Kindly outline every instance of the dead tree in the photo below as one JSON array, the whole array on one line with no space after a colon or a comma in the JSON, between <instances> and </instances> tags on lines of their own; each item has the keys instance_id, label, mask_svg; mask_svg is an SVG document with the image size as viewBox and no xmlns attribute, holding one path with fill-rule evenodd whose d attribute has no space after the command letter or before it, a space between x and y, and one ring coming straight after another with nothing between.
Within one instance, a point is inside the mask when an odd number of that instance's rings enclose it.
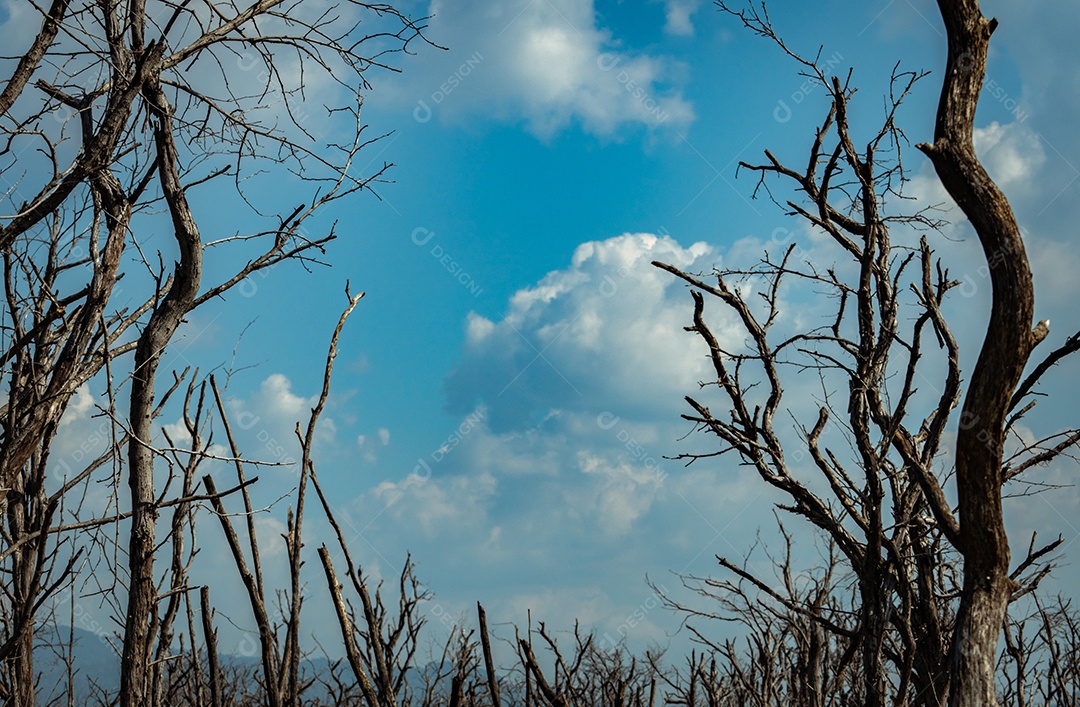
<instances>
[{"instance_id":1,"label":"dead tree","mask_svg":"<svg viewBox=\"0 0 1080 707\"><path fill-rule=\"evenodd\" d=\"M340 316L332 335L325 364L322 391L306 425L306 433L301 434L298 421L297 431L301 444L300 476L296 492L296 505L288 510L288 531L285 537L291 582L286 594L289 602L281 607L280 621L272 615L271 590L263 581L263 570L254 523L254 510L247 489L249 483L244 470L244 465L215 380L211 377L211 386L232 454L239 488L242 495L246 523L247 543L243 542L236 530L220 496L216 494L216 484L209 474L202 481L213 497L213 509L219 520L238 572L246 591L258 633L262 674L262 688L266 703L272 707L295 707L300 704L302 689L299 672L301 658L299 641L303 600L300 578L303 517L308 479L313 468L311 452L316 426L330 392L330 382L340 334L348 317L364 294L352 296L345 287L349 303Z\"/></svg>"},{"instance_id":2,"label":"dead tree","mask_svg":"<svg viewBox=\"0 0 1080 707\"><path fill-rule=\"evenodd\" d=\"M959 546L964 558L964 581L952 646L952 704L959 706L989 705L996 701L994 674L997 649L1010 598L1019 588L1010 574L1010 553L1002 509L1002 486L1009 476L1003 458L1010 415L1046 369L1041 363L1022 385L1021 380L1034 348L1049 334L1048 321L1034 325L1034 286L1023 239L1008 201L980 163L973 145L974 118L985 75L989 41L998 21L983 17L977 0L939 0L939 6L948 38L948 53L933 142L918 145L930 159L944 187L971 222L986 255L993 291L989 325L964 398L956 445L956 484L959 507ZM1052 362L1080 347L1076 335L1048 356ZM1077 442L1073 434L1046 461Z\"/></svg>"},{"instance_id":3,"label":"dead tree","mask_svg":"<svg viewBox=\"0 0 1080 707\"><path fill-rule=\"evenodd\" d=\"M541 621L537 631L546 651L537 657L531 625L524 637L516 636L517 655L524 686L518 685L514 690L526 704L548 705L552 707L570 707L601 704L617 707L636 707L656 704L662 671L658 664L658 656L637 657L629 653L623 645L607 645L593 634L584 632L575 623L570 650L560 645L558 640ZM542 663L548 663L552 668L546 671Z\"/></svg>"},{"instance_id":4,"label":"dead tree","mask_svg":"<svg viewBox=\"0 0 1080 707\"><path fill-rule=\"evenodd\" d=\"M498 680L493 661L490 640L490 636L487 623L486 613L479 601L477 602L478 620L489 695L493 707L501 707L501 701Z\"/></svg>"},{"instance_id":5,"label":"dead tree","mask_svg":"<svg viewBox=\"0 0 1080 707\"><path fill-rule=\"evenodd\" d=\"M81 487L108 477L127 487L107 508L85 509L123 522L126 567L115 567L124 618L121 705L148 705L153 698L153 626L160 626L155 553L162 543L155 530L163 502L153 476L162 459L153 420L165 398L157 379L178 329L195 309L216 305L237 285L253 288L252 275L286 261L310 262L335 235L333 226L314 236L304 226L321 207L378 184L386 164L363 176L351 171L357 153L371 142L360 121L360 91L368 89L365 72L388 67L389 56L422 39L422 26L389 5L347 0L348 12L326 12L309 4L264 0L248 3L56 0L39 7L40 24L27 28L27 46L8 48L15 56L0 61L6 79L0 97L0 167L17 186L0 195L0 256L3 260L4 308L0 331L0 377L8 391L0 412L0 487L7 490L6 532L0 558L13 580L0 608L6 618L0 650L4 699L22 705L33 705L32 633L35 613L55 588L66 581L75 558L88 544L58 530L89 519L72 516ZM102 393L103 447L77 459L52 455L60 420L83 385ZM309 200L281 206L249 180L269 166L311 191ZM317 105L305 91L317 75L344 94L321 90ZM324 145L313 120L352 136ZM209 214L204 193L209 183L232 186L217 191ZM214 263L215 281L204 278L204 263Z\"/></svg>"},{"instance_id":6,"label":"dead tree","mask_svg":"<svg viewBox=\"0 0 1080 707\"><path fill-rule=\"evenodd\" d=\"M956 474L959 514L947 502L944 487L950 471L936 465L950 420L962 397L959 346L943 313L944 301L956 284L924 235L939 225L926 209L911 214L903 197L905 136L895 120L899 106L922 74L894 70L882 121L860 142L860 126L850 123L851 76L827 75L817 64L794 53L775 32L764 6L730 12L752 30L776 42L830 98L826 117L812 135L809 154L793 167L767 150L763 164L739 163L760 178L755 195L778 184L795 192L782 206L828 244L807 250L802 239L783 228L755 267L697 275L655 263L690 285L694 303L692 331L706 344L715 377L702 386L717 387L724 412L714 412L706 401L687 397L692 412L683 416L723 443L719 452L683 455L689 462L730 452L788 499L780 506L821 530L857 579L856 625L850 640L860 659L864 704L993 704L996 649L1009 599L1031 591L1045 574L1040 564L1061 541L1030 551L1026 560L1011 570L1001 508L1002 485L1015 474L1051 460L1075 446L1080 435L1075 429L1026 445L1006 461L1002 455L1011 426L1032 407L1025 400L1052 364L1080 347L1080 334L1070 337L1020 381L1032 349L1047 334L1045 324L1033 328L1031 278L1020 237L1007 202L979 164L971 146L972 124L992 22L982 19L976 3L941 2L951 45L934 144L921 145L980 236L991 268L994 296L988 333L963 402L957 446ZM786 297L798 291L828 309L820 326L794 330L785 316ZM819 379L816 414L785 398L785 389L801 371ZM705 302L719 302L725 318L741 335L720 337ZM959 583L949 572L953 561L963 561L964 579ZM794 435L784 431L781 418L794 418ZM932 375L938 380L930 389L919 381Z\"/></svg>"}]
</instances>

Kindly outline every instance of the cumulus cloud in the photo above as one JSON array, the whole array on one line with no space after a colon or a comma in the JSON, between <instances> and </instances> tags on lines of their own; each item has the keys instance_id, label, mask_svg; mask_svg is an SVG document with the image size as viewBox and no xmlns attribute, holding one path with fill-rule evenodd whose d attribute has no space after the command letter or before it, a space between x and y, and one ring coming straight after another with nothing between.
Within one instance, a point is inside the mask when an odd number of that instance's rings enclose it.
<instances>
[{"instance_id":1,"label":"cumulus cloud","mask_svg":"<svg viewBox=\"0 0 1080 707\"><path fill-rule=\"evenodd\" d=\"M498 0L494 2L475 0L432 0L429 35L452 50L438 55L417 71L405 92L415 104L414 117L424 123L436 113L457 118L496 117L510 121L524 121L533 134L546 138L574 123L598 135L608 135L625 125L642 125L652 128L688 125L694 118L693 106L681 96L684 67L665 57L630 51L622 47L610 31L600 26L592 0ZM668 23L677 34L687 32L692 3L680 2L668 10Z\"/></svg>"},{"instance_id":2,"label":"cumulus cloud","mask_svg":"<svg viewBox=\"0 0 1080 707\"><path fill-rule=\"evenodd\" d=\"M398 478L381 482L363 493L348 510L374 548L396 543L414 550L433 576L466 576L500 589L491 613L510 619L530 609L554 623L580 618L620 638L627 615L649 598L642 576L691 569L706 572L713 552L749 546L756 523L729 524L717 517L746 518L746 508L759 500L745 474L719 474L704 465L690 473L668 457L700 443L682 438L688 430L678 416L685 395L710 376L701 343L684 329L691 312L690 298L681 282L650 264L659 259L689 270L709 270L722 254L703 244L683 246L670 237L640 233L580 244L566 267L513 294L502 317L468 316L460 366L445 381L452 412L462 417ZM596 616L582 616L581 604L549 606L534 590L555 583L561 596L592 594ZM617 580L604 592L592 586L598 573ZM716 308L717 333L725 336L724 319ZM637 639L656 638L645 628L634 631Z\"/></svg>"},{"instance_id":3,"label":"cumulus cloud","mask_svg":"<svg viewBox=\"0 0 1080 707\"><path fill-rule=\"evenodd\" d=\"M720 255L702 242L685 248L671 238L638 233L582 244L576 249L569 268L550 273L534 285L520 290L510 299L507 314L496 322L474 313L469 315L463 360L445 383L451 410L464 414L481 399L488 407L492 428L498 432L533 426L554 409L579 410L601 406L629 416L635 410L655 414L657 405L677 404L703 375L705 359L690 343L693 338L683 330L689 316L686 290L675 278L651 265L652 260L662 260L681 268L708 270Z\"/></svg>"},{"instance_id":4,"label":"cumulus cloud","mask_svg":"<svg viewBox=\"0 0 1080 707\"><path fill-rule=\"evenodd\" d=\"M650 611L658 606L643 581L646 574L662 578L670 571L709 572L713 554L744 550L752 544L754 528L768 509L746 474L731 475L703 466L690 473L665 458L687 443L677 439L686 431L675 414L656 413L651 420L638 422L610 415L553 409L541 422L526 429L495 432L479 421L452 450L439 449L406 477L371 488L350 507L350 521L383 555L392 544L413 549L429 580L443 593L437 599L447 610L467 604L475 585L489 587L491 616L500 621L517 621L529 613L554 625L570 626L576 618L609 634L615 642L625 636L635 641L664 640L663 631L649 622L626 624L626 618L645 602ZM547 591L564 598L562 602L547 602ZM456 592L451 578L468 578ZM599 576L606 578L601 588L595 584Z\"/></svg>"},{"instance_id":5,"label":"cumulus cloud","mask_svg":"<svg viewBox=\"0 0 1080 707\"><path fill-rule=\"evenodd\" d=\"M287 422L301 420L304 416L309 414L317 399L316 397L307 398L293 394L291 381L284 375L279 373L273 373L262 382L254 402L269 415L283 419Z\"/></svg>"},{"instance_id":6,"label":"cumulus cloud","mask_svg":"<svg viewBox=\"0 0 1080 707\"><path fill-rule=\"evenodd\" d=\"M581 588L576 579L597 572L624 577L628 590L641 587L642 572L685 568L713 543L726 542L701 518L740 513L750 501L742 478L701 472L683 482L672 479L687 473L667 458L698 443L681 439L688 430L678 416L684 396L709 376L701 343L683 329L691 313L690 298L681 282L650 264L659 259L690 270L709 270L721 253L703 244L683 246L670 237L639 233L580 244L567 266L514 293L502 318L490 319L474 312L468 318L460 365L445 382L452 412L460 416L458 426L447 430L398 477L382 481L360 495L348 510L374 547L393 541L415 549L447 538L453 553L421 556L427 563L453 563L456 571L501 576L510 570L522 582L568 581L571 592ZM617 627L625 613L625 597L612 595L605 619ZM508 602L533 600L510 590ZM741 528L727 531L737 547Z\"/></svg>"}]
</instances>

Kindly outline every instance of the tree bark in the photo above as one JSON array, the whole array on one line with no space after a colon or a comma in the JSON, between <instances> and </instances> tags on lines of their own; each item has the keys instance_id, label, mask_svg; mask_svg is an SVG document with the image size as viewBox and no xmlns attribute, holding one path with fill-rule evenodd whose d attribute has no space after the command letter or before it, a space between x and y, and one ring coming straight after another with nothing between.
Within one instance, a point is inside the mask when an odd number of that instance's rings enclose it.
<instances>
[{"instance_id":1,"label":"tree bark","mask_svg":"<svg viewBox=\"0 0 1080 707\"><path fill-rule=\"evenodd\" d=\"M1007 199L980 164L973 147L973 122L984 78L989 39L997 23L982 16L977 0L938 0L948 37L948 58L938 110L934 144L918 146L932 161L940 180L975 228L987 260L993 291L991 313L987 332L964 401L956 447L956 472L964 572L962 593L952 645L950 704L959 707L997 705L994 679L997 648L1013 583L1009 576L1010 552L1002 512L1002 443L1006 414L1031 351L1045 333L1032 332L1034 301L1032 278L1020 231Z\"/></svg>"},{"instance_id":2,"label":"tree bark","mask_svg":"<svg viewBox=\"0 0 1080 707\"><path fill-rule=\"evenodd\" d=\"M497 678L494 668L486 617L486 613L481 604L477 601L477 606L481 641L487 679L488 683L490 698L494 707L501 707L501 701Z\"/></svg>"},{"instance_id":3,"label":"tree bark","mask_svg":"<svg viewBox=\"0 0 1080 707\"><path fill-rule=\"evenodd\" d=\"M172 286L152 315L138 342L135 355L130 402L129 482L132 511L129 546L129 587L121 671L121 707L141 707L150 699L149 670L151 614L156 613L156 588L154 572L155 526L158 515L154 487L154 451L151 446L155 382L160 356L191 307L199 287L202 265L200 236L179 178L178 157L173 134L172 111L158 82L148 83L144 93L157 120L155 134L162 191L170 211L181 259L176 265Z\"/></svg>"}]
</instances>

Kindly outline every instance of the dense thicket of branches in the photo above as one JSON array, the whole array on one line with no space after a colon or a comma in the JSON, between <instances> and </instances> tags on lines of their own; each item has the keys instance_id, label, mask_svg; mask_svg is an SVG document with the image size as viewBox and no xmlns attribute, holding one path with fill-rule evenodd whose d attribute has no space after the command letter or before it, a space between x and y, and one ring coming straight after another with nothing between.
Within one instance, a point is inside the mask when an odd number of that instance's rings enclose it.
<instances>
[{"instance_id":1,"label":"dense thicket of branches","mask_svg":"<svg viewBox=\"0 0 1080 707\"><path fill-rule=\"evenodd\" d=\"M6 46L5 75L0 101L0 161L6 190L0 195L0 253L3 257L2 380L6 391L0 411L0 484L7 494L0 570L5 578L0 606L0 692L10 704L32 705L35 699L34 628L51 594L72 584L80 596L96 581L98 602L113 610L123 645L120 704L169 704L166 675L185 634L175 625L193 605L187 573L193 559L196 503L208 503L220 512L226 497L248 486L234 445L239 484L221 493L197 471L208 456L212 431L206 384L191 370L164 373L173 340L195 310L219 305L238 285L250 287L252 274L287 261L307 262L335 237L333 225L313 236L305 225L316 212L379 181L386 165L362 176L352 171L356 155L370 143L359 117L368 71L389 69L386 60L422 38L422 26L390 6L346 0L336 5L260 0L251 3L143 0L56 0L44 8L30 2L8 22L22 18L26 46ZM282 646L268 634L263 644L267 694L273 704L296 700L300 596L293 580ZM53 454L61 419L77 392L93 390L103 428L74 455ZM185 390L184 423L187 440L171 440L155 427L155 419L174 392ZM289 558L297 571L305 477L301 475ZM259 576L251 600L257 617L269 591ZM226 421L219 397L217 429Z\"/></svg>"}]
</instances>

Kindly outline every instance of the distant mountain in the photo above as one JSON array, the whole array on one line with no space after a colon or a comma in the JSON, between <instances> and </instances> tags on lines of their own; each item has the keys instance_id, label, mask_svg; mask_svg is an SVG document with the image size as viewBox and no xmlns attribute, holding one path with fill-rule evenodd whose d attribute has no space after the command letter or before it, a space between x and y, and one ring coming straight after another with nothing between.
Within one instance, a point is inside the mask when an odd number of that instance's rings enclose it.
<instances>
[{"instance_id":1,"label":"distant mountain","mask_svg":"<svg viewBox=\"0 0 1080 707\"><path fill-rule=\"evenodd\" d=\"M74 685L75 705L90 705L109 704L119 691L120 679L120 655L122 647L117 637L103 632L96 633L75 627L72 631L74 639L70 681ZM69 637L69 627L59 627L38 637L39 644L35 647L35 667L39 675L38 686L38 705L65 705L69 677L67 664L48 644L67 644ZM254 675L261 671L261 660L256 656L223 655L219 660L227 681L230 676L243 675L254 685ZM309 677L313 675L329 678L331 663L326 658L318 657L301 662L302 673ZM439 665L433 663L423 667L409 671L407 681L414 692L422 694L424 686L424 673L437 674ZM330 704L326 691L319 684L304 692L305 703ZM345 664L340 675L349 684L352 673ZM450 686L448 679L444 687Z\"/></svg>"}]
</instances>

